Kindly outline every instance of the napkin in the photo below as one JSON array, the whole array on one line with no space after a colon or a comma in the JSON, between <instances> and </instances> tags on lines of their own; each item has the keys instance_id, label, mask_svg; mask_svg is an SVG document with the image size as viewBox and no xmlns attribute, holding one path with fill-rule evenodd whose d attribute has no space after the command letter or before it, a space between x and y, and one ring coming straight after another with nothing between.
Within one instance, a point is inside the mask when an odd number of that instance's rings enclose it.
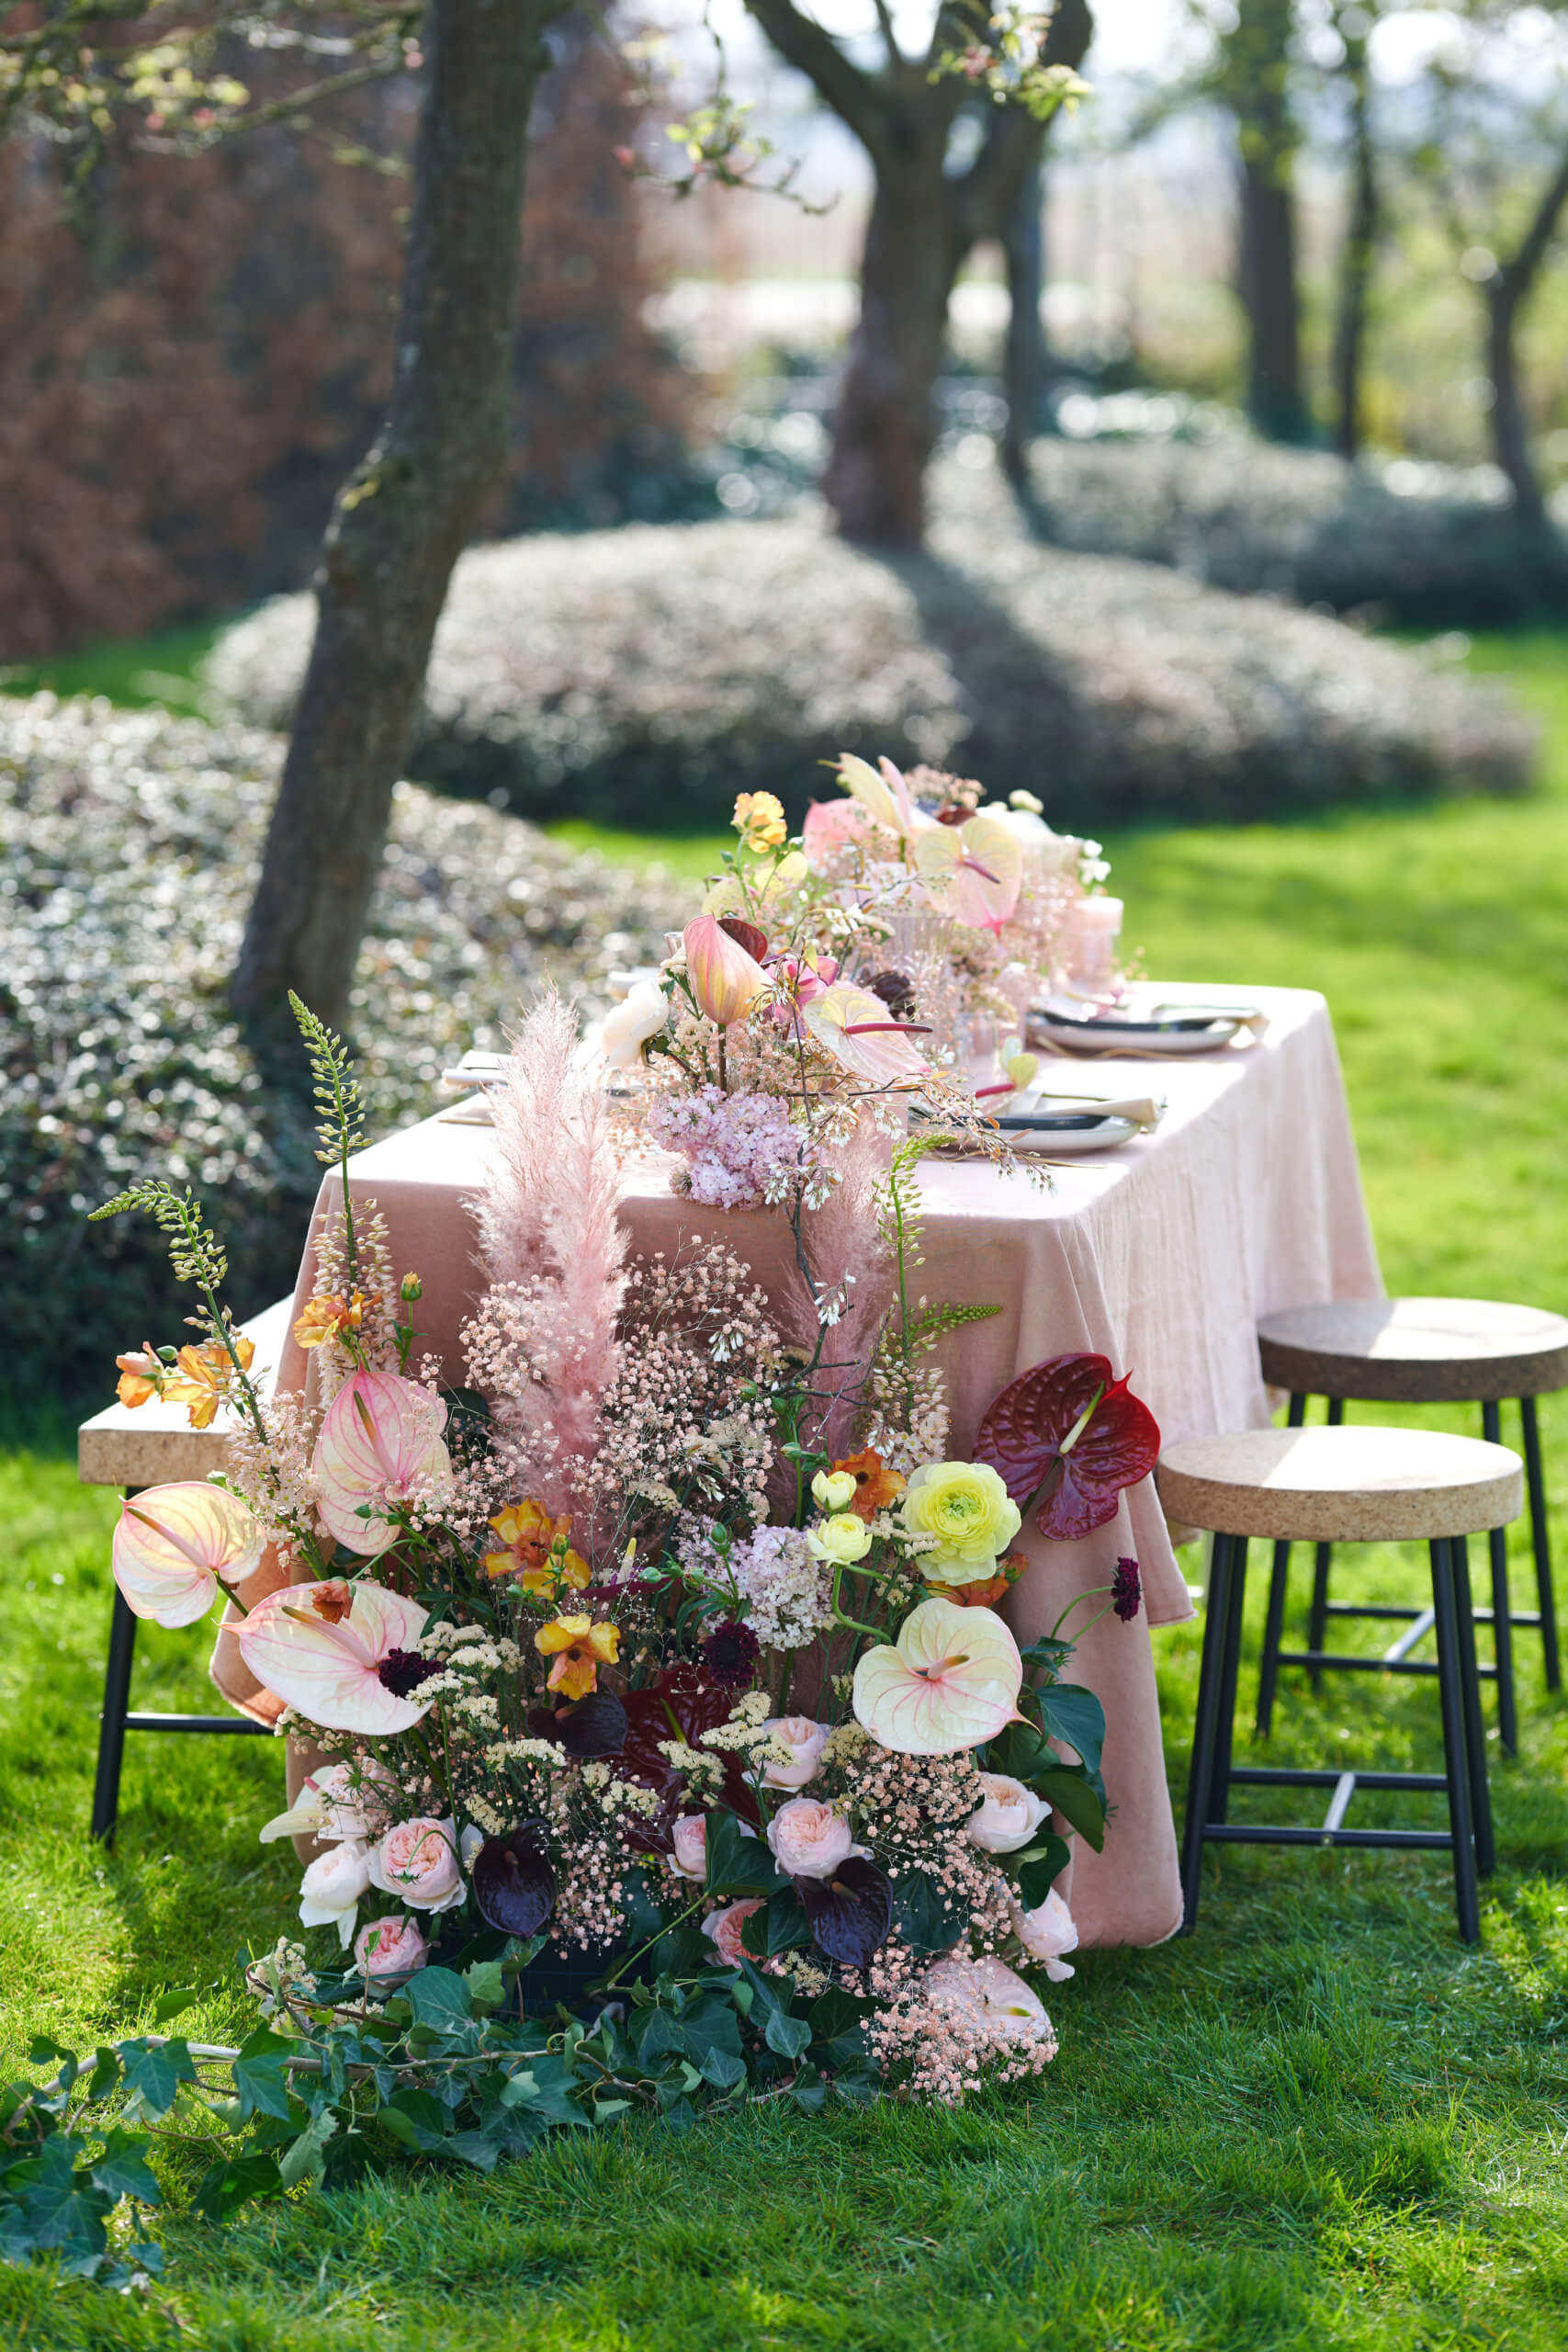
<instances>
[{"instance_id":1,"label":"napkin","mask_svg":"<svg viewBox=\"0 0 1568 2352\"><path fill-rule=\"evenodd\" d=\"M1109 1099L1090 1096L1048 1094L1017 1098L993 1114L998 1116L1028 1117L1036 1111L1068 1115L1091 1112L1105 1117L1118 1117L1134 1121L1143 1131L1152 1131L1158 1126L1165 1107L1163 1100L1146 1097Z\"/></svg>"}]
</instances>

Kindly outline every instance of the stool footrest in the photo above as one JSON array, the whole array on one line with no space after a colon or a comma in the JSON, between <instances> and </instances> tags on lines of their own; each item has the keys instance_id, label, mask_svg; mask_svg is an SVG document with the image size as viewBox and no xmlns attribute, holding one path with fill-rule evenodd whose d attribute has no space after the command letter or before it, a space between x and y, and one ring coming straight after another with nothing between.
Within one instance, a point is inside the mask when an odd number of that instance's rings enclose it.
<instances>
[{"instance_id":1,"label":"stool footrest","mask_svg":"<svg viewBox=\"0 0 1568 2352\"><path fill-rule=\"evenodd\" d=\"M1276 1654L1276 1664L1302 1666L1318 1671L1371 1671L1385 1673L1435 1676L1440 1670L1436 1661L1331 1654L1313 1651L1289 1652L1281 1650ZM1495 1679L1495 1666L1478 1664L1477 1672L1480 1679Z\"/></svg>"},{"instance_id":2,"label":"stool footrest","mask_svg":"<svg viewBox=\"0 0 1568 2352\"><path fill-rule=\"evenodd\" d=\"M1324 1616L1407 1621L1430 1615L1429 1610L1409 1606L1351 1604L1330 1600L1324 1604ZM1540 1611L1510 1611L1507 1622L1511 1624L1539 1628L1541 1622ZM1472 1613L1476 1622L1491 1623L1495 1621L1495 1611L1490 1605L1473 1605Z\"/></svg>"},{"instance_id":3,"label":"stool footrest","mask_svg":"<svg viewBox=\"0 0 1568 2352\"><path fill-rule=\"evenodd\" d=\"M166 1713L129 1713L121 1719L126 1731L164 1732L265 1736L270 1738L276 1736L270 1728L242 1716L212 1716Z\"/></svg>"},{"instance_id":4,"label":"stool footrest","mask_svg":"<svg viewBox=\"0 0 1568 2352\"><path fill-rule=\"evenodd\" d=\"M1205 1841L1247 1844L1334 1846L1452 1851L1453 1840L1450 1832L1387 1829L1373 1831L1308 1826L1253 1826L1207 1822L1202 1826Z\"/></svg>"},{"instance_id":5,"label":"stool footrest","mask_svg":"<svg viewBox=\"0 0 1568 2352\"><path fill-rule=\"evenodd\" d=\"M1314 1787L1336 1787L1345 1775L1332 1770L1247 1767L1233 1769L1228 1778L1233 1784ZM1357 1770L1352 1776L1359 1787L1377 1790L1408 1790L1441 1792L1449 1785L1444 1774L1392 1771Z\"/></svg>"}]
</instances>

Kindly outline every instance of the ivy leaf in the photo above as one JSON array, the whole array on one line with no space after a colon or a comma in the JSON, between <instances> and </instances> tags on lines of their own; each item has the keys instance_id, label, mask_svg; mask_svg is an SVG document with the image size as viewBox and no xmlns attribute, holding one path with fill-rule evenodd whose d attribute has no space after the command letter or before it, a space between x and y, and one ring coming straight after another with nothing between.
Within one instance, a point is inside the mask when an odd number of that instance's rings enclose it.
<instances>
[{"instance_id":1,"label":"ivy leaf","mask_svg":"<svg viewBox=\"0 0 1568 2352\"><path fill-rule=\"evenodd\" d=\"M790 1984L788 1979L770 1979L749 1961L742 1962L743 1973L752 1995L751 2026L761 2025L766 2048L791 2064L798 2060L810 2043L813 2030L806 2018L793 2015L788 1999L780 1988Z\"/></svg>"},{"instance_id":2,"label":"ivy leaf","mask_svg":"<svg viewBox=\"0 0 1568 2352\"><path fill-rule=\"evenodd\" d=\"M162 2203L162 2190L145 2158L149 2143L142 2136L131 2134L118 2127L110 2134L99 2157L90 2167L94 2185L115 2201L128 2196L150 2206Z\"/></svg>"},{"instance_id":3,"label":"ivy leaf","mask_svg":"<svg viewBox=\"0 0 1568 2352\"><path fill-rule=\"evenodd\" d=\"M960 1905L950 1907L934 1878L919 1868L902 1873L894 1885L894 1911L901 1938L916 1953L933 1954L950 1949L968 1925L968 1906Z\"/></svg>"},{"instance_id":4,"label":"ivy leaf","mask_svg":"<svg viewBox=\"0 0 1568 2352\"><path fill-rule=\"evenodd\" d=\"M324 2170L326 2143L338 2129L337 2118L331 2109L323 2106L277 2162L276 2168L279 2180L285 2188L292 2188L308 2177L317 2177Z\"/></svg>"},{"instance_id":5,"label":"ivy leaf","mask_svg":"<svg viewBox=\"0 0 1568 2352\"><path fill-rule=\"evenodd\" d=\"M874 1863L852 1855L827 1878L797 1877L795 1882L816 1945L827 1957L849 1967L864 1968L886 1938L893 1921L894 1900L891 1882Z\"/></svg>"},{"instance_id":6,"label":"ivy leaf","mask_svg":"<svg viewBox=\"0 0 1568 2352\"><path fill-rule=\"evenodd\" d=\"M472 2006L475 2011L491 2012L502 2007L506 1998L506 1981L502 1963L499 1961L477 1962L463 1972L463 1980L468 1990Z\"/></svg>"},{"instance_id":7,"label":"ivy leaf","mask_svg":"<svg viewBox=\"0 0 1568 2352\"><path fill-rule=\"evenodd\" d=\"M155 2048L142 2037L121 2045L125 2084L135 2119L160 2120L171 2109L182 2084L195 2084L197 2077L186 2040L177 2038Z\"/></svg>"},{"instance_id":8,"label":"ivy leaf","mask_svg":"<svg viewBox=\"0 0 1568 2352\"><path fill-rule=\"evenodd\" d=\"M735 2088L745 2078L746 2069L740 2043L739 2019L733 2003L722 1994L709 1992L691 2002L679 2020L685 2052L705 2079L720 2092Z\"/></svg>"},{"instance_id":9,"label":"ivy leaf","mask_svg":"<svg viewBox=\"0 0 1568 2352\"><path fill-rule=\"evenodd\" d=\"M154 2018L157 2023L162 2024L197 2004L203 1996L196 1987L166 1991L158 1996L154 2006Z\"/></svg>"},{"instance_id":10,"label":"ivy leaf","mask_svg":"<svg viewBox=\"0 0 1568 2352\"><path fill-rule=\"evenodd\" d=\"M778 1871L770 1849L761 1838L744 1836L739 1818L725 1807L717 1807L706 1815L707 1893L714 1894L771 1894L788 1883Z\"/></svg>"},{"instance_id":11,"label":"ivy leaf","mask_svg":"<svg viewBox=\"0 0 1568 2352\"><path fill-rule=\"evenodd\" d=\"M283 2063L286 2056L299 2053L299 2045L261 2026L249 2036L233 2063L232 2075L240 2104L240 2120L243 2123L257 2111L281 2120L289 2120L288 2071Z\"/></svg>"},{"instance_id":12,"label":"ivy leaf","mask_svg":"<svg viewBox=\"0 0 1568 2352\"><path fill-rule=\"evenodd\" d=\"M107 2245L104 2222L115 2199L92 2186L89 2174L77 2172L76 2160L85 2143L73 2135L62 2135L50 2139L37 2156L9 2169L5 2186L16 2198L17 2228L8 2233L14 2242L21 2236L28 2250L54 2250L74 2267L103 2254Z\"/></svg>"},{"instance_id":13,"label":"ivy leaf","mask_svg":"<svg viewBox=\"0 0 1568 2352\"><path fill-rule=\"evenodd\" d=\"M1159 1428L1148 1408L1128 1392L1129 1375L1114 1381L1109 1358L1088 1352L1065 1354L1031 1368L1007 1385L987 1408L971 1450L973 1459L989 1464L1001 1476L1014 1502L1022 1507L1037 1497L1036 1526L1053 1541L1080 1540L1115 1517L1121 1491L1149 1475L1159 1458Z\"/></svg>"},{"instance_id":14,"label":"ivy leaf","mask_svg":"<svg viewBox=\"0 0 1568 2352\"><path fill-rule=\"evenodd\" d=\"M873 2013L874 2004L857 1999L835 1985L814 2001L807 2014L819 2064L837 2073L863 2062L865 2055L864 2026Z\"/></svg>"},{"instance_id":15,"label":"ivy leaf","mask_svg":"<svg viewBox=\"0 0 1568 2352\"><path fill-rule=\"evenodd\" d=\"M415 1973L402 1990L416 2023L436 2032L450 2033L472 2018L472 2001L467 1983L451 1970L438 1966L428 1966Z\"/></svg>"},{"instance_id":16,"label":"ivy leaf","mask_svg":"<svg viewBox=\"0 0 1568 2352\"><path fill-rule=\"evenodd\" d=\"M277 2195L283 2185L279 2165L272 2155L245 2150L215 2163L198 2184L192 2199L193 2209L207 2218L220 2223L227 2222L249 2199Z\"/></svg>"},{"instance_id":17,"label":"ivy leaf","mask_svg":"<svg viewBox=\"0 0 1568 2352\"><path fill-rule=\"evenodd\" d=\"M762 1910L750 1915L741 1925L741 1947L757 1959L775 1957L784 1951L801 1948L811 1940L811 1932L801 1900L793 1885L787 1884L770 1894Z\"/></svg>"}]
</instances>

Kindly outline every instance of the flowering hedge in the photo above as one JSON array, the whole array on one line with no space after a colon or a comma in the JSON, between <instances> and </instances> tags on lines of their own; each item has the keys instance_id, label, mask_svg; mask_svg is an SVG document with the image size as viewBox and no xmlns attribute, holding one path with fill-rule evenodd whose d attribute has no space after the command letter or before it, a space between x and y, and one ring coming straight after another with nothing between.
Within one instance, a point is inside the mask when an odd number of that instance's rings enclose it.
<instances>
[{"instance_id":1,"label":"flowering hedge","mask_svg":"<svg viewBox=\"0 0 1568 2352\"><path fill-rule=\"evenodd\" d=\"M223 1003L281 751L276 738L42 695L0 704L0 1315L7 1332L6 1387L102 1394L101 1338L108 1330L130 1345L168 1321L173 1296L156 1238L128 1223L88 1228L83 1212L153 1170L175 1170L221 1204L239 1311L251 1314L289 1285L318 1174L305 1120L268 1097ZM457 806L405 785L397 794L388 854L357 977L355 1026L387 1125L428 1113L441 1066L475 1042L499 1045L522 997L545 971L589 991L606 968L661 952L660 888L564 850L488 808Z\"/></svg>"},{"instance_id":2,"label":"flowering hedge","mask_svg":"<svg viewBox=\"0 0 1568 2352\"><path fill-rule=\"evenodd\" d=\"M1419 626L1498 626L1568 608L1568 547L1553 557L1521 534L1492 469L1472 471L1409 461L1347 463L1329 453L1286 449L1238 440L1218 444L1041 441L1032 452L1032 478L1049 537L1062 548L1129 558L1175 568L1198 582L1244 594L1270 594L1304 605L1325 605L1339 612L1371 607L1384 619Z\"/></svg>"},{"instance_id":3,"label":"flowering hedge","mask_svg":"<svg viewBox=\"0 0 1568 2352\"><path fill-rule=\"evenodd\" d=\"M677 820L722 825L738 788L776 791L797 820L814 763L859 746L983 775L995 796L1032 789L1055 825L1095 832L1129 817L1240 820L1454 778L1506 788L1525 779L1530 733L1502 698L1333 622L1202 588L1169 570L1046 551L1020 536L1006 497L977 481L966 518L939 520L929 556L886 560L826 537L814 517L656 526L515 541L471 551L459 567L434 656L415 773L460 792L502 795L523 815L565 812L657 829ZM275 601L227 634L211 659L211 682L246 718L284 726L304 660L312 606L304 596Z\"/></svg>"}]
</instances>

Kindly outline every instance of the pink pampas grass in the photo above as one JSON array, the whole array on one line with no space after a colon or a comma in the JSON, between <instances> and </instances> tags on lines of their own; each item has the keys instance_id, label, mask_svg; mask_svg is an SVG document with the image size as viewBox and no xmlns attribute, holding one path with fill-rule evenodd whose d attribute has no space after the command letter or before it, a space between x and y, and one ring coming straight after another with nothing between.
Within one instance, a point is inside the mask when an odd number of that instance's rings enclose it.
<instances>
[{"instance_id":1,"label":"pink pampas grass","mask_svg":"<svg viewBox=\"0 0 1568 2352\"><path fill-rule=\"evenodd\" d=\"M618 1171L605 1093L580 1054L577 1018L552 989L534 1006L513 1046L504 1083L493 1095L496 1149L491 1179L474 1210L491 1283L509 1295L525 1329L527 1371L513 1387L491 1396L491 1411L525 1459L559 1464L592 1457L596 1444L599 1397L619 1364L616 1322L623 1300L626 1236L617 1221ZM541 1492L557 1508L570 1498Z\"/></svg>"}]
</instances>

